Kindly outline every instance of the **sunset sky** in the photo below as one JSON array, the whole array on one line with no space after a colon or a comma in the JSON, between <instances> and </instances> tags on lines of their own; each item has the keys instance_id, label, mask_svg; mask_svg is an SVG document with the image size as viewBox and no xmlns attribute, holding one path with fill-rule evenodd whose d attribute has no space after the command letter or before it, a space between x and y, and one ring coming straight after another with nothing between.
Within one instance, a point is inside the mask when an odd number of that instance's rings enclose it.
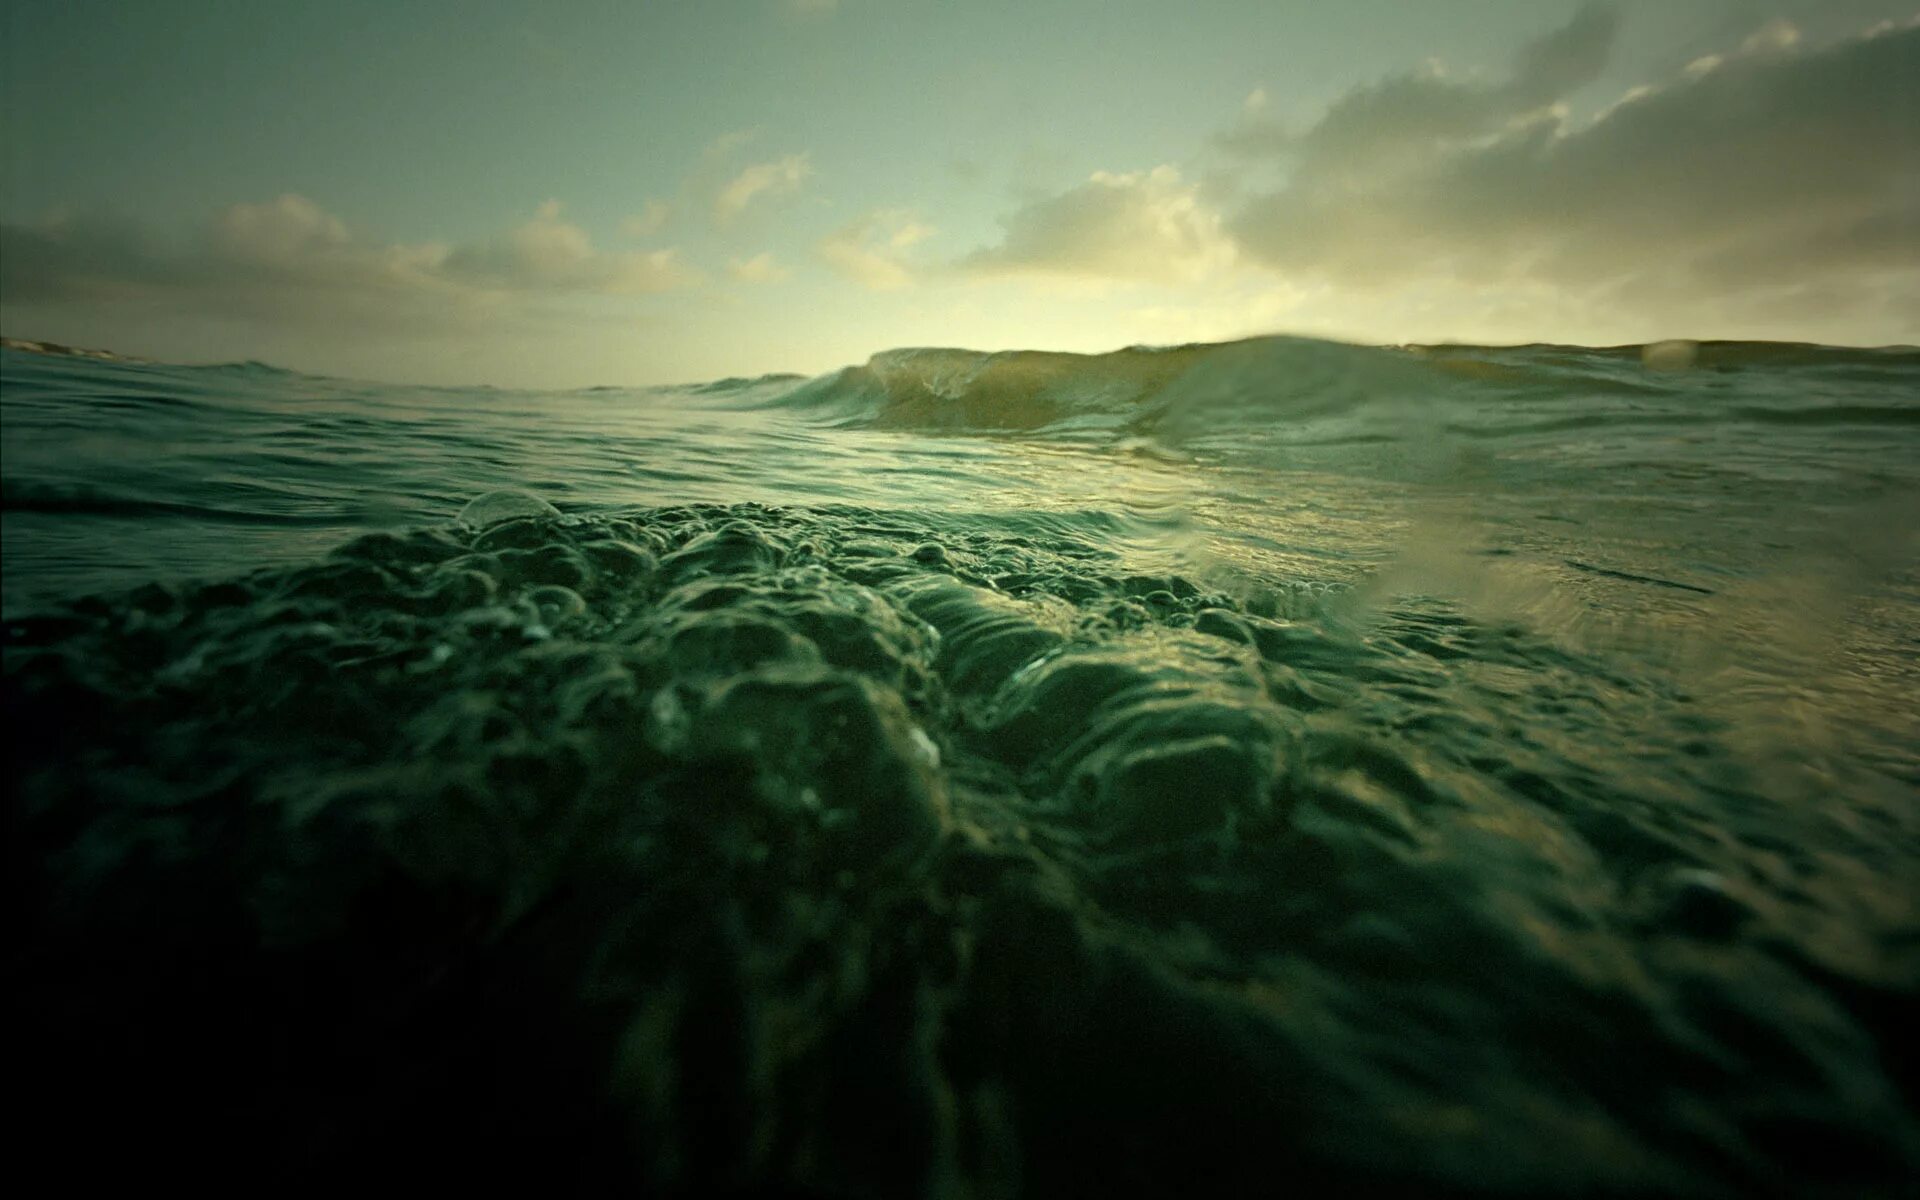
<instances>
[{"instance_id":1,"label":"sunset sky","mask_svg":"<svg viewBox=\"0 0 1920 1200\"><path fill-rule=\"evenodd\" d=\"M167 3L6 0L0 8L0 332L184 361L244 359L387 380L567 387L828 369L901 344L1094 350L1285 331L1369 341L1637 341L1671 337L1748 337L1868 344L1920 341L1920 19L1913 6L1869 0L1676 0L1599 6L1549 0L1133 3L876 0L713 0L703 3Z\"/></svg>"}]
</instances>

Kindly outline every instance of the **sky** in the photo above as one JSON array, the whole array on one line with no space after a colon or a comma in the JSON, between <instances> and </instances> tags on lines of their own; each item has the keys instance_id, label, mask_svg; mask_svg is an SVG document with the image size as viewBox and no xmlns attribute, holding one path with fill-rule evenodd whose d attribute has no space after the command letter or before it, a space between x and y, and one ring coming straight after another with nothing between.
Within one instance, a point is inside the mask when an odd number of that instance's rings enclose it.
<instances>
[{"instance_id":1,"label":"sky","mask_svg":"<svg viewBox=\"0 0 1920 1200\"><path fill-rule=\"evenodd\" d=\"M1368 342L1629 342L1722 336L1875 345L1920 342L1920 8L1877 0L1385 0L1134 3L1123 0L686 0L679 2L0 0L0 333L177 361L261 360L298 369L395 381L556 387L664 383L834 368L904 344L1093 351L1284 332Z\"/></svg>"}]
</instances>

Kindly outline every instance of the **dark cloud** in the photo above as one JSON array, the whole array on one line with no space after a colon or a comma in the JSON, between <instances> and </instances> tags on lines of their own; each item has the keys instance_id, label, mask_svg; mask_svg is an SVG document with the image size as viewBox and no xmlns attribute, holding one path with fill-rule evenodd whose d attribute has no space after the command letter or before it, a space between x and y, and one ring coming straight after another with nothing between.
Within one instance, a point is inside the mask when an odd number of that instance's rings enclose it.
<instances>
[{"instance_id":1,"label":"dark cloud","mask_svg":"<svg viewBox=\"0 0 1920 1200\"><path fill-rule=\"evenodd\" d=\"M596 250L584 230L563 220L559 202L549 201L542 205L534 218L499 237L472 245L457 247L429 265L442 279L465 285L516 292L535 291L635 293L668 291L695 281L695 273L680 264L674 251L607 253Z\"/></svg>"},{"instance_id":2,"label":"dark cloud","mask_svg":"<svg viewBox=\"0 0 1920 1200\"><path fill-rule=\"evenodd\" d=\"M1595 3L1579 10L1567 25L1527 45L1518 55L1511 76L1501 83L1455 77L1433 64L1353 89L1334 103L1317 123L1299 133L1260 110L1250 111L1215 140L1225 148L1253 157L1282 154L1295 158L1304 173L1328 181L1392 167L1408 156L1419 158L1545 108L1598 78L1607 62L1618 24L1613 8Z\"/></svg>"},{"instance_id":3,"label":"dark cloud","mask_svg":"<svg viewBox=\"0 0 1920 1200\"><path fill-rule=\"evenodd\" d=\"M107 223L93 223L77 228L70 225L37 227L0 223L0 295L9 303L78 299L98 288L131 288L162 284L171 273L165 264L166 255L148 243L137 231Z\"/></svg>"},{"instance_id":4,"label":"dark cloud","mask_svg":"<svg viewBox=\"0 0 1920 1200\"><path fill-rule=\"evenodd\" d=\"M1567 25L1532 42L1518 55L1514 77L1502 90L1505 101L1515 109L1523 110L1551 103L1596 80L1607 63L1619 24L1615 10L1609 5L1589 4L1576 13Z\"/></svg>"},{"instance_id":5,"label":"dark cloud","mask_svg":"<svg viewBox=\"0 0 1920 1200\"><path fill-rule=\"evenodd\" d=\"M1195 281L1231 262L1263 269L1328 310L1405 314L1409 305L1456 313L1484 336L1495 326L1523 337L1582 328L1595 338L1710 330L1717 336L1915 339L1901 324L1920 304L1920 17L1810 46L1793 23L1777 16L1581 121L1570 117L1568 99L1601 77L1617 33L1614 9L1594 4L1520 51L1504 77L1459 79L1433 66L1355 88L1299 132L1270 118L1264 90L1249 95L1241 121L1217 139L1247 161L1268 163L1285 183L1250 196L1243 186L1185 186L1173 169L1097 174L1086 184L1032 201L1005 217L1003 238L962 261L973 272L1018 272L1169 284Z\"/></svg>"},{"instance_id":6,"label":"dark cloud","mask_svg":"<svg viewBox=\"0 0 1920 1200\"><path fill-rule=\"evenodd\" d=\"M516 311L539 299L663 291L687 285L697 278L668 251L613 253L596 250L582 230L562 220L558 204L546 203L532 219L496 237L465 245L381 243L355 237L343 223L303 197L289 194L261 204L236 204L221 211L199 235L170 245L133 226L59 219L36 225L0 224L0 296L13 311L40 305L91 305L134 311L144 308L256 323L309 323L370 332L443 332Z\"/></svg>"},{"instance_id":7,"label":"dark cloud","mask_svg":"<svg viewBox=\"0 0 1920 1200\"><path fill-rule=\"evenodd\" d=\"M1585 126L1570 126L1558 110L1526 106L1592 77L1608 25L1590 11L1527 50L1512 83L1495 92L1467 93L1402 80L1354 93L1306 135L1287 186L1244 204L1228 225L1249 257L1287 274L1375 284L1445 276L1467 284L1523 279L1575 290L1603 288L1645 275L1679 282L1674 297L1717 298L1738 287L1804 286L1846 275L1914 278L1920 270L1920 127L1920 24L1884 27L1822 48L1804 49L1791 26L1775 24L1727 54L1700 59L1664 86L1639 90Z\"/></svg>"}]
</instances>

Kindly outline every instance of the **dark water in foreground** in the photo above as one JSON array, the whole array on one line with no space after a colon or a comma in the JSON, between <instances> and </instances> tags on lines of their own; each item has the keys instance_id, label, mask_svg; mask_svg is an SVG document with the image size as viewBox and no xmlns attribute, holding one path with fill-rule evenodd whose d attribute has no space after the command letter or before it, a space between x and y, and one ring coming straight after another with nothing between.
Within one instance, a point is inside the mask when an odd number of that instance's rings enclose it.
<instances>
[{"instance_id":1,"label":"dark water in foreground","mask_svg":"<svg viewBox=\"0 0 1920 1200\"><path fill-rule=\"evenodd\" d=\"M33 1097L27 1156L144 1180L182 1175L208 1187L470 1184L632 1192L981 1197L1167 1192L1910 1196L1920 1175L1920 735L1919 352L1714 344L1679 371L1627 349L1380 350L1276 340L1100 356L894 352L837 375L569 394L387 387L239 366L174 368L6 353L0 364L16 1094Z\"/></svg>"}]
</instances>

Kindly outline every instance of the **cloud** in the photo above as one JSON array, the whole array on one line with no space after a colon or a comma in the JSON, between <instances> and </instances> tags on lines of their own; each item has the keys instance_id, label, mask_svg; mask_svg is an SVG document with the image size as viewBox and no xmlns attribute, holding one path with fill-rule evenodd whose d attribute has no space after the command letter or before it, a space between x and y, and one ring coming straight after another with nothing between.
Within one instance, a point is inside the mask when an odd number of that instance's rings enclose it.
<instances>
[{"instance_id":1,"label":"cloud","mask_svg":"<svg viewBox=\"0 0 1920 1200\"><path fill-rule=\"evenodd\" d=\"M819 257L838 273L873 290L896 290L911 285L913 277L905 262L905 252L936 232L905 210L876 209L863 214L823 239L818 246Z\"/></svg>"},{"instance_id":2,"label":"cloud","mask_svg":"<svg viewBox=\"0 0 1920 1200\"><path fill-rule=\"evenodd\" d=\"M1370 285L1442 276L1463 284L1546 281L1572 293L1613 294L1684 315L1692 306L1762 288L1796 288L1842 277L1902 274L1911 287L1920 266L1920 160L1913 148L1912 81L1920 76L1920 21L1814 49L1803 47L1791 26L1772 24L1731 51L1701 59L1663 85L1638 89L1585 125L1573 125L1552 101L1598 69L1602 27L1584 13L1573 24L1527 49L1511 81L1497 88L1426 87L1428 98L1453 94L1456 103L1416 104L1384 84L1353 94L1301 139L1289 184L1244 205L1230 227L1251 258L1281 272Z\"/></svg>"},{"instance_id":3,"label":"cloud","mask_svg":"<svg viewBox=\"0 0 1920 1200\"><path fill-rule=\"evenodd\" d=\"M1262 91L1261 104L1245 103L1235 123L1213 135L1213 143L1234 154L1254 158L1261 158L1293 149L1297 135L1288 123L1272 114Z\"/></svg>"},{"instance_id":4,"label":"cloud","mask_svg":"<svg viewBox=\"0 0 1920 1200\"><path fill-rule=\"evenodd\" d=\"M1090 280L1176 283L1196 281L1233 262L1234 248L1222 229L1221 218L1203 200L1196 185L1184 183L1174 167L1161 166L1149 171L1126 173L1097 172L1076 188L1029 203L1004 219L1005 235L1000 244L976 251L961 262L964 270L978 275L1027 274Z\"/></svg>"},{"instance_id":5,"label":"cloud","mask_svg":"<svg viewBox=\"0 0 1920 1200\"><path fill-rule=\"evenodd\" d=\"M723 230L739 221L750 210L767 206L771 201L797 193L814 174L810 153L788 153L751 162L745 152L763 136L760 129L750 128L724 132L709 142L680 184L674 211L705 212L714 226Z\"/></svg>"},{"instance_id":6,"label":"cloud","mask_svg":"<svg viewBox=\"0 0 1920 1200\"><path fill-rule=\"evenodd\" d=\"M219 251L235 260L286 266L302 259L335 254L350 247L351 239L344 224L302 196L286 193L275 200L260 204L236 204L221 212L214 225L214 242Z\"/></svg>"},{"instance_id":7,"label":"cloud","mask_svg":"<svg viewBox=\"0 0 1920 1200\"><path fill-rule=\"evenodd\" d=\"M672 215L672 205L657 199L649 199L641 211L626 218L621 225L621 232L628 237L647 238L656 235L665 227Z\"/></svg>"},{"instance_id":8,"label":"cloud","mask_svg":"<svg viewBox=\"0 0 1920 1200\"><path fill-rule=\"evenodd\" d=\"M624 294L666 291L694 282L697 275L680 264L673 249L641 253L608 253L596 251L584 229L562 220L560 202L549 200L541 205L533 219L509 231L504 237L453 249L446 257L441 271L449 280L497 291L514 292L578 292Z\"/></svg>"},{"instance_id":9,"label":"cloud","mask_svg":"<svg viewBox=\"0 0 1920 1200\"><path fill-rule=\"evenodd\" d=\"M1618 25L1612 8L1591 4L1517 52L1505 71L1459 77L1435 62L1351 89L1315 119L1285 119L1256 87L1211 145L1231 157L1190 183L1171 167L1132 173L1097 172L1081 185L1028 202L1004 218L1004 236L959 261L964 272L1074 282L1131 281L1203 309L1256 278L1301 301L1288 322L1358 336L1628 340L1691 335L1912 342L1920 331L1920 126L1913 117L1913 81L1920 78L1920 16L1821 43L1779 18L1676 58L1669 71L1579 120L1570 114L1607 67Z\"/></svg>"},{"instance_id":10,"label":"cloud","mask_svg":"<svg viewBox=\"0 0 1920 1200\"><path fill-rule=\"evenodd\" d=\"M764 252L750 258L730 260L727 268L728 274L737 281L749 283L773 283L783 281L790 277L790 271L778 263L770 252Z\"/></svg>"},{"instance_id":11,"label":"cloud","mask_svg":"<svg viewBox=\"0 0 1920 1200\"><path fill-rule=\"evenodd\" d=\"M564 220L558 201L543 203L531 219L496 236L464 244L379 242L354 235L346 224L305 197L288 193L268 202L234 204L217 213L199 235L171 243L135 227L83 221L0 225L0 291L8 306L73 305L208 316L254 324L321 325L379 331L452 328L477 316L525 309L528 304L565 298L661 292L689 286L700 278L670 250L613 254L596 249L585 231Z\"/></svg>"},{"instance_id":12,"label":"cloud","mask_svg":"<svg viewBox=\"0 0 1920 1200\"><path fill-rule=\"evenodd\" d=\"M1257 87L1245 100L1236 122L1214 137L1214 142L1233 153L1256 158L1285 154L1296 160L1300 170L1328 182L1424 159L1462 140L1541 111L1597 78L1607 62L1617 28L1617 17L1610 6L1588 3L1563 27L1529 43L1518 55L1509 79L1497 84L1474 78L1456 78L1438 61L1352 89L1337 100L1319 120L1302 133L1272 113L1265 89Z\"/></svg>"},{"instance_id":13,"label":"cloud","mask_svg":"<svg viewBox=\"0 0 1920 1200\"><path fill-rule=\"evenodd\" d=\"M450 248L436 243L379 245L354 239L344 224L303 197L288 194L261 204L234 204L216 214L199 235L183 245L170 243L137 226L84 219L61 219L32 225L0 224L0 294L9 305L36 302L120 302L145 300L234 315L256 315L337 305L354 295L379 299L412 296L435 303L464 289L445 274Z\"/></svg>"},{"instance_id":14,"label":"cloud","mask_svg":"<svg viewBox=\"0 0 1920 1200\"><path fill-rule=\"evenodd\" d=\"M725 223L737 217L758 198L772 198L793 192L813 173L807 154L790 154L781 158L751 165L745 168L719 188L713 199L713 210L716 220Z\"/></svg>"},{"instance_id":15,"label":"cloud","mask_svg":"<svg viewBox=\"0 0 1920 1200\"><path fill-rule=\"evenodd\" d=\"M1597 79L1609 60L1618 25L1617 14L1609 4L1587 3L1562 28L1532 41L1518 54L1512 79L1498 91L1502 100L1517 112L1556 100Z\"/></svg>"},{"instance_id":16,"label":"cloud","mask_svg":"<svg viewBox=\"0 0 1920 1200\"><path fill-rule=\"evenodd\" d=\"M1438 62L1355 89L1336 101L1324 116L1288 147L1298 158L1298 170L1326 182L1349 182L1359 176L1422 162L1467 140L1538 113L1598 77L1607 62L1617 25L1612 9L1592 4L1579 10L1566 26L1530 43L1519 53L1511 77L1501 84L1452 77Z\"/></svg>"}]
</instances>

